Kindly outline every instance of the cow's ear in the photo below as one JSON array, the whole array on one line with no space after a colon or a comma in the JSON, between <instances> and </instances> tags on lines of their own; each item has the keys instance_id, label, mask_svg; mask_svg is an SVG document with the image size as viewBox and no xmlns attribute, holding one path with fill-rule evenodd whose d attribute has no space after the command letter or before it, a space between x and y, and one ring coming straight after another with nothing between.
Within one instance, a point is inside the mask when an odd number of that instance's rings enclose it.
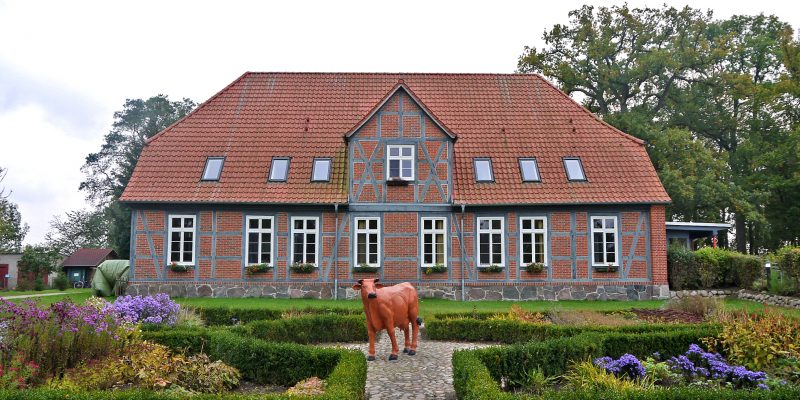
<instances>
[{"instance_id":1,"label":"cow's ear","mask_svg":"<svg viewBox=\"0 0 800 400\"><path fill-rule=\"evenodd\" d=\"M386 287L382 284L378 283L376 285L375 283L375 288L378 289Z\"/></svg>"},{"instance_id":2,"label":"cow's ear","mask_svg":"<svg viewBox=\"0 0 800 400\"><path fill-rule=\"evenodd\" d=\"M360 283L358 284L354 284L356 285L352 286L352 289L356 291L360 291L362 289L362 285Z\"/></svg>"}]
</instances>

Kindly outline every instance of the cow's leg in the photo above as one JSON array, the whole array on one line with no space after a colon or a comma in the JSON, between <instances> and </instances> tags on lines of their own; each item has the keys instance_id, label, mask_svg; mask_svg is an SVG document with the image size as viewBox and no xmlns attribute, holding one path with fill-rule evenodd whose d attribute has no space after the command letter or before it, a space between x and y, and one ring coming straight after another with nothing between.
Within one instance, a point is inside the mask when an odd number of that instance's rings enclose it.
<instances>
[{"instance_id":1,"label":"cow's leg","mask_svg":"<svg viewBox=\"0 0 800 400\"><path fill-rule=\"evenodd\" d=\"M409 333L409 327L408 323L407 323L403 325L402 329L404 333L404 346L403 353L404 353L408 354L410 350L411 344Z\"/></svg>"},{"instance_id":2,"label":"cow's leg","mask_svg":"<svg viewBox=\"0 0 800 400\"><path fill-rule=\"evenodd\" d=\"M392 347L391 356L390 354L389 360L397 360L398 356L399 348L397 342L394 322L391 318L387 318L383 325L387 327L386 330L391 341Z\"/></svg>"},{"instance_id":3,"label":"cow's leg","mask_svg":"<svg viewBox=\"0 0 800 400\"><path fill-rule=\"evenodd\" d=\"M375 337L376 333L374 329L370 326L368 328L369 344L369 348L367 360L370 361L374 361L375 359Z\"/></svg>"},{"instance_id":4,"label":"cow's leg","mask_svg":"<svg viewBox=\"0 0 800 400\"><path fill-rule=\"evenodd\" d=\"M419 333L420 328L421 320L418 316L418 311L412 308L409 314L409 320L411 321L412 335L411 349L408 354L411 355L415 355L417 350Z\"/></svg>"}]
</instances>

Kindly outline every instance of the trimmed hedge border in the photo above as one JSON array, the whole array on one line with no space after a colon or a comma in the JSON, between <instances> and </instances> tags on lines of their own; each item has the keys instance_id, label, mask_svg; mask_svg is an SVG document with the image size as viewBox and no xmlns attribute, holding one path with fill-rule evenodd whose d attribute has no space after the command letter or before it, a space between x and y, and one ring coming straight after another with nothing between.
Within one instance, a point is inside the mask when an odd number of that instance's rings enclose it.
<instances>
[{"instance_id":1,"label":"trimmed hedge border","mask_svg":"<svg viewBox=\"0 0 800 400\"><path fill-rule=\"evenodd\" d=\"M485 349L456 351L452 357L454 386L458 398L470 400L477 399L505 400L518 399L657 399L697 399L701 400L764 399L788 400L800 398L800 387L783 388L771 391L717 390L684 387L676 388L662 388L625 392L601 391L547 391L540 395L520 394L503 391L498 382L501 375L512 379L530 364L537 365L549 376L563 374L569 359L583 360L604 355L615 357L627 352L642 356L642 350L646 355L658 350L665 356L679 354L685 351L689 343L713 333L713 329L699 329L694 331L666 332L636 335L617 333L588 333L570 338L553 339L546 342L494 347ZM504 369L506 373L516 370L515 375L505 375L498 369ZM559 358L558 365L548 365Z\"/></svg>"},{"instance_id":2,"label":"trimmed hedge border","mask_svg":"<svg viewBox=\"0 0 800 400\"><path fill-rule=\"evenodd\" d=\"M426 333L428 339L480 342L514 343L532 341L542 341L555 338L575 336L587 332L599 332L646 333L678 330L717 325L695 324L643 324L617 327L599 326L567 326L552 324L535 323L505 320L487 320L488 317L496 314L481 314L451 314L437 315L426 323Z\"/></svg>"},{"instance_id":3,"label":"trimmed hedge border","mask_svg":"<svg viewBox=\"0 0 800 400\"><path fill-rule=\"evenodd\" d=\"M287 342L304 344L315 343L352 342L363 342L368 340L365 317L361 315L313 315L270 321L258 321L252 322L242 327L235 327L230 330L242 335L275 342Z\"/></svg>"},{"instance_id":4,"label":"trimmed hedge border","mask_svg":"<svg viewBox=\"0 0 800 400\"><path fill-rule=\"evenodd\" d=\"M189 306L199 313L208 326L227 326L231 325L244 324L255 321L270 320L276 320L281 319L284 312L294 312L302 314L317 315L355 315L364 313L361 309L331 308L308 307L303 309L290 309L286 310L265 308L212 307L195 307Z\"/></svg>"}]
</instances>

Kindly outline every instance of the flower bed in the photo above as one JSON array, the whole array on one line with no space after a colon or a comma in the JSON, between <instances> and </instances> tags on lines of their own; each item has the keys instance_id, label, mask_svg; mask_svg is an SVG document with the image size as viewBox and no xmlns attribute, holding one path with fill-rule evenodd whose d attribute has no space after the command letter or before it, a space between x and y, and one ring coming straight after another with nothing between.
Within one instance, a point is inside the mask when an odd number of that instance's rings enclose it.
<instances>
[{"instance_id":1,"label":"flower bed","mask_svg":"<svg viewBox=\"0 0 800 400\"><path fill-rule=\"evenodd\" d=\"M268 336L263 325L211 329L181 325L175 326L180 307L165 296L149 297L124 297L111 304L101 299L91 300L86 307L62 302L43 310L32 303L20 306L5 302L0 312L3 342L0 358L0 398L31 398L35 399L78 398L86 399L117 398L173 398L208 393L217 398L242 398L230 390L238 386L240 378L262 385L290 386L306 379L310 388L296 389L317 399L362 398L366 376L366 361L359 351L317 348L288 343L275 343L253 338L252 331ZM347 320L341 331L351 331L357 318L331 314L327 316L311 315L264 323L293 323L286 329L295 332L311 326L323 333L321 326L337 321L322 321L325 317ZM287 398L285 393L259 395L259 398ZM290 334L279 337L272 333L274 340L298 340ZM359 329L363 332L363 317ZM140 333L139 326L147 327Z\"/></svg>"},{"instance_id":2,"label":"flower bed","mask_svg":"<svg viewBox=\"0 0 800 400\"><path fill-rule=\"evenodd\" d=\"M611 399L620 398L689 399L788 399L800 396L800 388L769 378L764 372L747 370L744 366L731 365L719 354L705 351L693 342L705 337L707 331L670 332L630 335L615 333L589 333L570 338L563 338L523 345L502 346L477 350L458 351L453 356L454 384L458 398L485 398L498 399L531 398ZM648 354L659 353L641 360L632 354Z\"/></svg>"}]
</instances>

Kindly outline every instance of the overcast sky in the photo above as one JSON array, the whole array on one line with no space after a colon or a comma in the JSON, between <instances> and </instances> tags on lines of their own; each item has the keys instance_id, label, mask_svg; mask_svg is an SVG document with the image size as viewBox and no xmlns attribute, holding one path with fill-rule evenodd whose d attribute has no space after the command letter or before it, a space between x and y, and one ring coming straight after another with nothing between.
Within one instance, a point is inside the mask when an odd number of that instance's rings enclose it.
<instances>
[{"instance_id":1,"label":"overcast sky","mask_svg":"<svg viewBox=\"0 0 800 400\"><path fill-rule=\"evenodd\" d=\"M80 168L87 154L98 150L111 125L113 112L120 109L126 98L145 98L162 93L173 99L188 97L201 103L246 71L455 72L512 73L525 45L541 46L542 31L556 23L567 23L567 12L584 4L612 5L620 2L562 0L545 2L484 1L472 3L464 1L284 1L280 2L198 1L0 1L0 165L10 170L2 185L13 191L10 199L19 204L23 219L32 226L25 243L41 243L53 216L87 206L78 187L83 178ZM713 9L717 18L738 14L775 14L795 27L800 26L800 1L714 1L694 0L692 7ZM628 1L629 5L660 7L661 1ZM686 3L665 1L680 8Z\"/></svg>"}]
</instances>

